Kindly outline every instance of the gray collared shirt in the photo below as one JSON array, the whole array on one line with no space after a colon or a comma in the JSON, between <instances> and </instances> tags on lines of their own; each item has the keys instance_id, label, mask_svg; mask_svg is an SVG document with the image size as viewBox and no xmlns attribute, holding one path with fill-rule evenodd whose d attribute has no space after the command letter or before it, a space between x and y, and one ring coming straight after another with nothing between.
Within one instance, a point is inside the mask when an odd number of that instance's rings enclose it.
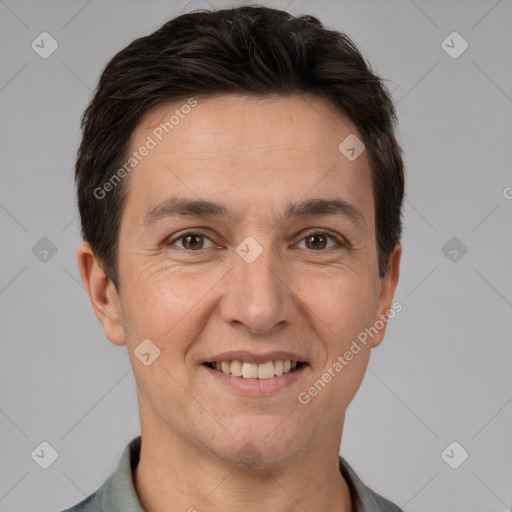
<instances>
[{"instance_id":1,"label":"gray collared shirt","mask_svg":"<svg viewBox=\"0 0 512 512\"><path fill-rule=\"evenodd\" d=\"M132 472L139 462L141 442L141 437L137 436L125 448L117 468L114 472L97 491L76 505L62 512L144 512L134 488ZM340 470L350 489L352 504L354 512L402 512L400 508L365 486L348 463L340 456Z\"/></svg>"}]
</instances>

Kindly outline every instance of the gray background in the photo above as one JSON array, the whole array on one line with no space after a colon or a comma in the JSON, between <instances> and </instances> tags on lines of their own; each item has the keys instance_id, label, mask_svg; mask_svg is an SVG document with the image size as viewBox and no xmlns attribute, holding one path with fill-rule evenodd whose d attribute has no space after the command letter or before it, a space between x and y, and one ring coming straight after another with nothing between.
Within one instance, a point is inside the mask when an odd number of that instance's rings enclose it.
<instances>
[{"instance_id":1,"label":"gray background","mask_svg":"<svg viewBox=\"0 0 512 512\"><path fill-rule=\"evenodd\" d=\"M510 65L512 1L325 1L282 0L263 4L286 8L294 14L314 14L331 27L348 33L381 76L387 79L398 109L400 138L408 168L403 261L396 297L404 309L390 324L383 344L374 351L363 385L348 411L341 452L368 485L409 511L512 511L512 344L512 275L511 198L512 74ZM107 342L81 285L74 252L80 239L73 178L74 157L80 139L79 118L108 59L136 37L145 35L178 13L208 6L205 1L52 1L0 0L1 67L0 88L1 176L0 203L1 243L0 304L1 319L0 396L1 465L0 472L0 511L60 511L95 491L115 468L125 444L139 433L135 386L126 349ZM447 466L440 453L455 440L470 454L458 470ZM42 31L48 31L60 46L48 59L42 59L30 46ZM58 459L45 471L30 455L45 440L58 452ZM455 30L470 44L457 59L447 54L440 43ZM45 236L58 248L41 262L32 249ZM453 236L457 245L441 250ZM210 0L216 8L232 4Z\"/></svg>"}]
</instances>

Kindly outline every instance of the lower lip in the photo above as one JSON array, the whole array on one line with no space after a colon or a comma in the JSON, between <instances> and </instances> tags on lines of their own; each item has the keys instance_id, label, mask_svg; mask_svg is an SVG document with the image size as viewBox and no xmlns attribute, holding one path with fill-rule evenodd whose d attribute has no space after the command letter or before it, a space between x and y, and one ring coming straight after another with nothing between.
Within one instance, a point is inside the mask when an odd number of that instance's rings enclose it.
<instances>
[{"instance_id":1,"label":"lower lip","mask_svg":"<svg viewBox=\"0 0 512 512\"><path fill-rule=\"evenodd\" d=\"M291 386L301 378L304 372L308 368L308 364L302 364L299 368L294 371L267 379L246 379L242 377L236 377L213 369L205 365L201 365L209 374L219 382L245 396L267 396L275 394L285 388Z\"/></svg>"}]
</instances>

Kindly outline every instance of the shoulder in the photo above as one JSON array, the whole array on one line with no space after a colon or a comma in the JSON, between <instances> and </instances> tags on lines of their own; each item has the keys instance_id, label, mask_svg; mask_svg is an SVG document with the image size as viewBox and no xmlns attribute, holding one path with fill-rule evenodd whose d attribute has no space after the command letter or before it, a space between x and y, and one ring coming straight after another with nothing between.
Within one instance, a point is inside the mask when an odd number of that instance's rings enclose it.
<instances>
[{"instance_id":1,"label":"shoulder","mask_svg":"<svg viewBox=\"0 0 512 512\"><path fill-rule=\"evenodd\" d=\"M117 467L115 471L106 479L102 486L89 496L74 506L61 512L124 512L128 510L135 512L144 512L140 503L134 487L133 480L132 469L138 464L140 452L141 438L139 435L126 445Z\"/></svg>"},{"instance_id":2,"label":"shoulder","mask_svg":"<svg viewBox=\"0 0 512 512\"><path fill-rule=\"evenodd\" d=\"M399 507L386 498L375 492L364 484L351 466L340 455L339 459L340 463L340 470L348 485L351 492L354 512L404 512Z\"/></svg>"},{"instance_id":3,"label":"shoulder","mask_svg":"<svg viewBox=\"0 0 512 512\"><path fill-rule=\"evenodd\" d=\"M79 503L70 508L69 508L61 512L97 512L102 510L99 503L98 494L99 490L93 494L89 496Z\"/></svg>"},{"instance_id":4,"label":"shoulder","mask_svg":"<svg viewBox=\"0 0 512 512\"><path fill-rule=\"evenodd\" d=\"M377 493L368 488L367 488L371 494L378 508L376 509L380 512L402 512L404 511L395 504Z\"/></svg>"}]
</instances>

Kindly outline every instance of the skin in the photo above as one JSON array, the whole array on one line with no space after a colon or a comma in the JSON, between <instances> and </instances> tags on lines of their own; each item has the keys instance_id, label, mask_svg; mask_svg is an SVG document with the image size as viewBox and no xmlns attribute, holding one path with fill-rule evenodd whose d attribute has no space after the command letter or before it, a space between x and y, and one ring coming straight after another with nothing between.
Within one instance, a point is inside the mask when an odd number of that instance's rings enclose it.
<instances>
[{"instance_id":1,"label":"skin","mask_svg":"<svg viewBox=\"0 0 512 512\"><path fill-rule=\"evenodd\" d=\"M346 410L361 384L372 348L381 344L384 328L305 406L296 397L320 378L365 328L371 326L390 309L398 280L401 248L398 243L391 255L385 277L379 278L370 169L366 150L352 163L337 149L341 141L351 133L363 139L353 124L325 100L306 96L263 98L226 95L213 98L198 98L198 105L132 170L120 227L119 250L119 293L105 275L88 242L80 243L77 254L82 280L107 338L114 344L127 346L137 386L142 438L141 460L133 474L136 490L144 509L150 512L186 511L192 507L200 511L293 511L351 511L349 489L338 469L338 455ZM294 384L270 396L243 397L219 384L201 365L210 355L234 349L260 352L283 349L305 355L308 365ZM233 218L166 217L149 226L143 226L144 214L161 201L173 197L223 202ZM283 219L286 205L313 198L344 199L361 212L364 224L339 215ZM147 114L132 135L132 150L140 147L160 122L168 119L179 105L162 105ZM249 235L264 249L261 255L250 265L236 253L237 246ZM148 337L162 351L150 366L142 365L133 352ZM169 242L171 236L201 225L205 238ZM258 460L246 465L240 456L251 442ZM308 235L326 231L346 242L338 247L335 238L314 238L312 243Z\"/></svg>"}]
</instances>

